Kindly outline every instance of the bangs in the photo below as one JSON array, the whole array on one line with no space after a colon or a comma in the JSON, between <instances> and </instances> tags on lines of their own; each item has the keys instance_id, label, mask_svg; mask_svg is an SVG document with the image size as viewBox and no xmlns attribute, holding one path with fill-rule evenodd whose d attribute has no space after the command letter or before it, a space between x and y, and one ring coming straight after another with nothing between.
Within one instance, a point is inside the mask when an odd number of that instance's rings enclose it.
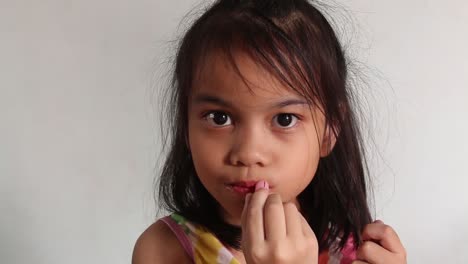
<instances>
[{"instance_id":1,"label":"bangs","mask_svg":"<svg viewBox=\"0 0 468 264\"><path fill-rule=\"evenodd\" d=\"M203 71L205 66L211 62L207 59L215 54L221 56L229 66L231 66L252 93L252 88L242 74L236 62L236 55L241 53L247 55L256 65L265 70L285 87L306 99L311 106L320 104L320 90L319 82L315 76L319 76L318 62L314 64L314 60L305 54L297 43L290 35L297 34L287 32L268 18L250 13L240 13L228 14L217 14L208 18L197 32L199 41L193 49L192 80L198 78Z\"/></svg>"},{"instance_id":2,"label":"bangs","mask_svg":"<svg viewBox=\"0 0 468 264\"><path fill-rule=\"evenodd\" d=\"M252 88L236 61L241 53L283 86L302 97L312 106L324 114L326 127L332 127L327 133L333 133L337 139L335 146L328 156L322 158L317 169L314 179L298 197L304 216L319 240L320 251L330 248L339 239L339 247L343 248L348 237L353 236L358 245L362 242L361 231L371 218L367 203L366 178L367 167L362 139L353 107L349 100L354 98L347 85L348 68L346 56L334 30L322 13L306 0L258 0L252 1L216 0L202 15L196 18L184 34L177 48L171 84L168 88L164 104L167 124L162 123L162 127L167 127L172 137L167 141L170 147L160 178L159 199L167 210L179 213L191 221L202 225L212 232L224 243L240 250L241 229L225 222L222 216L218 213L219 205L199 180L188 145L188 105L194 82L211 62L210 56L220 56L223 62L237 74L251 92Z\"/></svg>"}]
</instances>

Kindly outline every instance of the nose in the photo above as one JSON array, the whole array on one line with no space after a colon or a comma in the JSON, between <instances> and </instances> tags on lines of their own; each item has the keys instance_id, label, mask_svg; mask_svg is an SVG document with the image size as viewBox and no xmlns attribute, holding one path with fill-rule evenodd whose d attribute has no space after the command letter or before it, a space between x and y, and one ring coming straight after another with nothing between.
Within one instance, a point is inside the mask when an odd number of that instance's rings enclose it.
<instances>
[{"instance_id":1,"label":"nose","mask_svg":"<svg viewBox=\"0 0 468 264\"><path fill-rule=\"evenodd\" d=\"M271 160L269 151L268 150L269 146L268 141L268 134L260 127L250 127L246 128L240 129L234 133L231 150L229 154L229 161L231 165L238 166L252 167L254 166L263 167L269 164L270 160Z\"/></svg>"}]
</instances>

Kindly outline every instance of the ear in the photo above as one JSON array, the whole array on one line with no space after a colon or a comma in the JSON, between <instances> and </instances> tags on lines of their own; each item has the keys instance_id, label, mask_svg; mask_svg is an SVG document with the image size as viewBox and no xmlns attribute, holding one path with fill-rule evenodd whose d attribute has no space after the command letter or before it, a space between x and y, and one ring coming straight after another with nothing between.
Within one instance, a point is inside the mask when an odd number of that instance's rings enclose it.
<instances>
[{"instance_id":1,"label":"ear","mask_svg":"<svg viewBox=\"0 0 468 264\"><path fill-rule=\"evenodd\" d=\"M322 142L320 152L320 156L321 158L325 157L329 155L333 149L335 145L337 140L337 136L339 135L339 131L335 126L336 136L334 132L332 125L327 125L322 136Z\"/></svg>"}]
</instances>

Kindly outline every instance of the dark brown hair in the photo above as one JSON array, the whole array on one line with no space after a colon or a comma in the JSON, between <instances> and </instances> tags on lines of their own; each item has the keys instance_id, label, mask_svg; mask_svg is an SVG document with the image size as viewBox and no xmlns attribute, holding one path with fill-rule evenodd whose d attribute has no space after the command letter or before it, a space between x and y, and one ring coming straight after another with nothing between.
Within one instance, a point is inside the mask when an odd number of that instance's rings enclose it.
<instances>
[{"instance_id":1,"label":"dark brown hair","mask_svg":"<svg viewBox=\"0 0 468 264\"><path fill-rule=\"evenodd\" d=\"M218 212L219 205L199 181L186 141L188 131L187 108L192 84L200 67L211 52L220 50L240 74L232 54L238 51L245 52L256 62L293 90L307 99L312 106L318 106L323 112L330 130L338 139L330 155L320 159L315 177L298 198L303 213L319 240L320 251L327 249L341 237L340 249L349 236L353 236L357 247L361 242L360 232L371 220L367 198L367 167L355 109L352 102L354 98L349 87L347 61L342 47L331 25L312 2L304 0L217 0L187 29L177 48L171 84L168 91L166 119L168 132L165 138L169 148L159 180L159 201L165 209L181 214L189 220L202 225L212 232L224 243L235 248L240 249L241 228L224 222Z\"/></svg>"}]
</instances>

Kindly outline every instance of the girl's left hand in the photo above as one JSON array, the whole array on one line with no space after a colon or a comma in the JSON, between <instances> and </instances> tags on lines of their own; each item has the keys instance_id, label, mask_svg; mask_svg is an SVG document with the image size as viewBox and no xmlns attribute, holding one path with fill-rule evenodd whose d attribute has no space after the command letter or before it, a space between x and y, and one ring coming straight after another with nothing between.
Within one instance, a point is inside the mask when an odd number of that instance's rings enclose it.
<instances>
[{"instance_id":1,"label":"girl's left hand","mask_svg":"<svg viewBox=\"0 0 468 264\"><path fill-rule=\"evenodd\" d=\"M364 228L362 235L364 242L358 249L357 254L357 260L351 263L356 264L372 263L373 264L406 264L406 251L401 242L398 236L391 226L385 225L382 221L378 220L368 225Z\"/></svg>"}]
</instances>

